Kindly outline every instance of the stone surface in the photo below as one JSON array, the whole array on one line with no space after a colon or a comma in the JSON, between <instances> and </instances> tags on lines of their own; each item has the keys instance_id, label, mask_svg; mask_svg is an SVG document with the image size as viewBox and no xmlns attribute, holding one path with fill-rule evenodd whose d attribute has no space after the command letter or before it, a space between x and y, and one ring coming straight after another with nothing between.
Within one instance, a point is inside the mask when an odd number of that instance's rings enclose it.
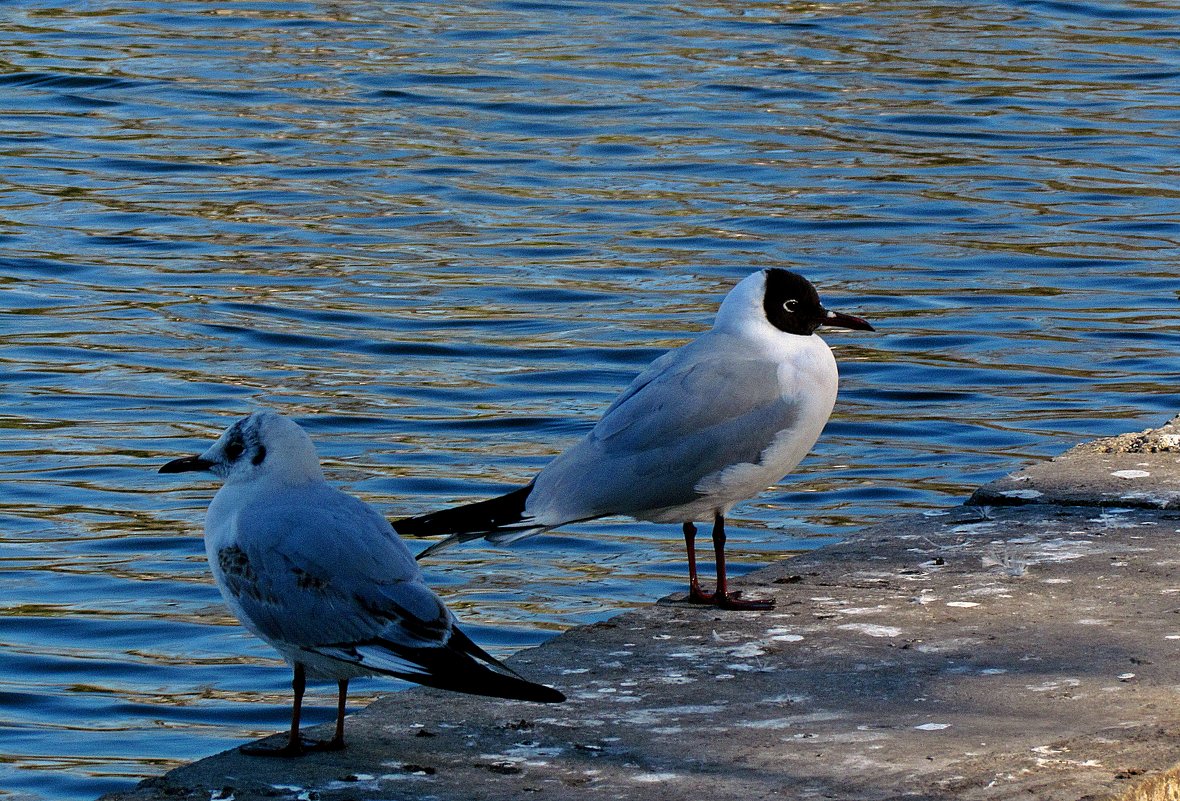
<instances>
[{"instance_id":1,"label":"stone surface","mask_svg":"<svg viewBox=\"0 0 1180 801\"><path fill-rule=\"evenodd\" d=\"M1078 446L1050 461L1032 465L982 487L973 494L968 504L1049 504L1144 507L1168 509L1180 509L1180 416L1158 429L1095 440Z\"/></svg>"},{"instance_id":2,"label":"stone surface","mask_svg":"<svg viewBox=\"0 0 1180 801\"><path fill-rule=\"evenodd\" d=\"M1060 500L1016 506L968 506L891 520L848 540L747 576L743 587L750 596L774 596L778 608L769 612L722 612L669 601L575 630L509 660L532 678L559 686L571 699L563 705L542 706L476 698L420 689L390 694L349 719L349 749L287 761L245 757L233 750L173 771L107 801L171 799L579 799L892 799L1103 799L1145 772L1167 768L1180 757L1180 515L1169 508L1102 509L1098 499L1125 480L1155 498L1180 486L1179 452L1149 448L1175 432L1174 423L1159 432L1077 448L1015 483ZM1070 479L1112 470L1148 471L1151 476L1095 483L1089 499L1062 504Z\"/></svg>"}]
</instances>

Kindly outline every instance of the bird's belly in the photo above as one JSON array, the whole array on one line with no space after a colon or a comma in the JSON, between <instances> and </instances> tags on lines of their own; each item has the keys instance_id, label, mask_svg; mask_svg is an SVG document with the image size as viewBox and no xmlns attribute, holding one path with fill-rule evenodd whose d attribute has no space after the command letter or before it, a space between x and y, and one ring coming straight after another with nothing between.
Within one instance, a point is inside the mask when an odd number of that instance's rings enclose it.
<instances>
[{"instance_id":1,"label":"bird's belly","mask_svg":"<svg viewBox=\"0 0 1180 801\"><path fill-rule=\"evenodd\" d=\"M637 519L651 522L664 523L709 520L717 513L726 514L738 502L752 498L770 488L785 476L803 456L793 460L793 453L791 458L772 460L763 463L735 465L705 477L697 486L698 497L687 503L659 509L647 510L632 514Z\"/></svg>"}]
</instances>

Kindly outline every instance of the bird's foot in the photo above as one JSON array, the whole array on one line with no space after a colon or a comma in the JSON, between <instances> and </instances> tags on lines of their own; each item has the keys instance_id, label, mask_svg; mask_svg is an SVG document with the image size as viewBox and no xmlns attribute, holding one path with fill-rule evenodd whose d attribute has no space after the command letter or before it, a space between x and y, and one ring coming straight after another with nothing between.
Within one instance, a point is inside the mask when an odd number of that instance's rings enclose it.
<instances>
[{"instance_id":1,"label":"bird's foot","mask_svg":"<svg viewBox=\"0 0 1180 801\"><path fill-rule=\"evenodd\" d=\"M688 603L704 605L712 605L715 600L715 593L702 591L698 584L692 582L687 598L685 599Z\"/></svg>"},{"instance_id":2,"label":"bird's foot","mask_svg":"<svg viewBox=\"0 0 1180 801\"><path fill-rule=\"evenodd\" d=\"M316 752L328 752L341 750L345 747L343 740L332 739L324 741L310 740L302 737L295 741L288 740L284 745L278 746L259 744L252 744L240 746L238 750L241 754L251 756L293 758Z\"/></svg>"},{"instance_id":3,"label":"bird's foot","mask_svg":"<svg viewBox=\"0 0 1180 801\"><path fill-rule=\"evenodd\" d=\"M743 599L741 591L731 592L715 597L714 603L717 608L727 610L762 611L773 609L776 603L774 599Z\"/></svg>"}]
</instances>

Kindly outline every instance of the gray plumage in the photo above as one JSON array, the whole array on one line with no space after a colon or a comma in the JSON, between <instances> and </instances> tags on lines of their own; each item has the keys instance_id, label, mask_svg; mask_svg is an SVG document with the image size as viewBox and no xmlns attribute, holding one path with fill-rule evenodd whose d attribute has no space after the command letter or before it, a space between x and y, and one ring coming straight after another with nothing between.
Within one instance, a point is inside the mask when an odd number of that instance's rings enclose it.
<instances>
[{"instance_id":1,"label":"gray plumage","mask_svg":"<svg viewBox=\"0 0 1180 801\"><path fill-rule=\"evenodd\" d=\"M213 576L227 605L248 630L271 645L294 667L296 696L288 745L275 751L289 756L306 750L298 736L299 706L305 676L333 679L340 684L340 703L334 747L342 747L344 703L349 678L379 674L459 692L545 702L565 700L558 691L527 681L480 648L460 630L453 615L425 583L415 559L382 515L365 503L325 483L312 442L297 424L275 413L261 410L234 424L203 455L175 460L160 468L163 473L209 470L225 481L208 508L204 541Z\"/></svg>"},{"instance_id":2,"label":"gray plumage","mask_svg":"<svg viewBox=\"0 0 1180 801\"><path fill-rule=\"evenodd\" d=\"M494 543L509 543L571 522L623 514L646 521L682 523L688 551L691 599L733 607L752 606L726 593L724 573L724 518L735 503L756 496L796 467L817 440L834 406L839 374L830 349L815 332L821 324L872 331L864 320L824 309L813 286L802 277L786 270L766 269L750 275L731 290L720 307L713 328L691 342L654 360L608 408L591 431L545 466L529 485L500 497L394 522L397 532L409 536L450 535L419 553L419 560L453 544L482 537ZM696 580L694 520L714 520L714 546L718 567L718 594L702 593Z\"/></svg>"}]
</instances>

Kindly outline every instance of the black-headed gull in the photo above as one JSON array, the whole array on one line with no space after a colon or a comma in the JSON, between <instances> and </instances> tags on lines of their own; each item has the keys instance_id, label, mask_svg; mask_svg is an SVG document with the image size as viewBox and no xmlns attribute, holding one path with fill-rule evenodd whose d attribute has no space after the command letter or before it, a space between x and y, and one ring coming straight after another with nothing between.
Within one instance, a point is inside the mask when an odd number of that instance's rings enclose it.
<instances>
[{"instance_id":1,"label":"black-headed gull","mask_svg":"<svg viewBox=\"0 0 1180 801\"><path fill-rule=\"evenodd\" d=\"M458 628L455 617L425 584L414 558L380 512L325 482L313 444L300 426L273 411L258 411L235 423L203 454L170 461L159 472L210 471L224 481L207 510L204 541L212 572L226 604L247 629L274 647L293 668L294 700L289 738L282 747L244 746L242 753L295 756L309 751L343 748L346 697L349 678L379 674L458 692L538 702L561 702L565 697L554 689L527 681L488 654ZM299 735L300 712L306 677L336 680L339 690L335 736L328 742L304 742Z\"/></svg>"},{"instance_id":2,"label":"black-headed gull","mask_svg":"<svg viewBox=\"0 0 1180 801\"><path fill-rule=\"evenodd\" d=\"M816 442L832 411L837 394L838 370L829 346L814 332L822 325L872 331L866 320L825 309L811 283L796 273L772 267L750 275L735 286L722 302L712 329L691 342L658 358L616 399L588 435L555 458L528 485L497 498L392 522L402 536L450 535L420 553L418 559L450 545L483 537L494 543L512 542L568 523L621 514L641 520L682 524L688 559L691 601L729 608L770 608L771 602L744 600L728 590L724 558L725 516L736 503L757 495L794 469ZM701 591L695 561L695 521L712 519L717 582L714 594Z\"/></svg>"}]
</instances>

